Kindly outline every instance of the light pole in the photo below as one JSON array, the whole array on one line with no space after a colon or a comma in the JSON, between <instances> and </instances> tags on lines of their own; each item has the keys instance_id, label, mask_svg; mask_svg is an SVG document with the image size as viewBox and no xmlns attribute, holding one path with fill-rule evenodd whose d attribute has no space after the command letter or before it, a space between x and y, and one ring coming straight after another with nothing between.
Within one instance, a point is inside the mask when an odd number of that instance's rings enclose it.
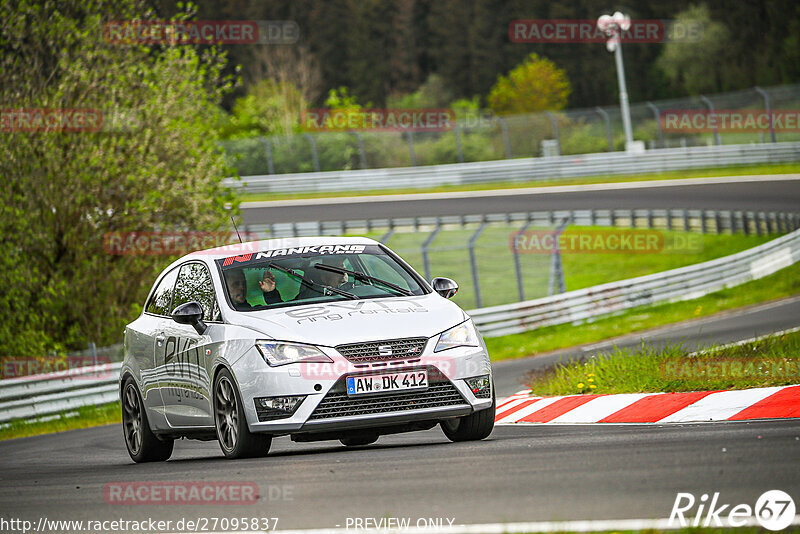
<instances>
[{"instance_id":1,"label":"light pole","mask_svg":"<svg viewBox=\"0 0 800 534\"><path fill-rule=\"evenodd\" d=\"M631 25L630 17L618 11L611 15L604 15L600 16L597 22L598 28L608 37L607 46L608 51L614 52L617 71L620 96L621 111L626 142L626 150L635 150L639 147L633 143L630 114L627 91L626 87L621 47L621 33L628 30Z\"/></svg>"}]
</instances>

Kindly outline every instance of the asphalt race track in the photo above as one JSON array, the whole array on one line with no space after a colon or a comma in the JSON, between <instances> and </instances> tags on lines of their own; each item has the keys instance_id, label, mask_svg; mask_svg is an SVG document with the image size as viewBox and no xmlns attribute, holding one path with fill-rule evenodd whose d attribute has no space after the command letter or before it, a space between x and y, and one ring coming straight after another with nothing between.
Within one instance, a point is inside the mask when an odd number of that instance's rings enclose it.
<instances>
[{"instance_id":1,"label":"asphalt race track","mask_svg":"<svg viewBox=\"0 0 800 534\"><path fill-rule=\"evenodd\" d=\"M425 432L383 437L374 445L348 451L337 442L293 443L286 437L276 439L267 459L225 461L215 442L179 441L171 460L165 464L133 464L127 455L119 425L0 442L0 517L90 520L123 518L128 520L230 517L279 517L279 530L345 526L348 518L380 517L453 519L457 524L560 520L667 518L678 492L720 493L721 503L753 503L764 491L778 488L792 495L800 495L800 420L664 425L500 425L485 442L451 444L437 428ZM254 482L261 496L256 504L235 506L111 505L104 500L105 484L136 481L225 481ZM800 324L800 298L795 298L630 337L624 344L638 343L641 336L658 343L683 339L687 346L732 341ZM552 362L554 355L495 364L499 394L516 391L526 370ZM586 355L608 346L602 344L570 353Z\"/></svg>"},{"instance_id":2,"label":"asphalt race track","mask_svg":"<svg viewBox=\"0 0 800 534\"><path fill-rule=\"evenodd\" d=\"M259 207L259 203L245 204L241 207L244 224L258 224L282 222L327 221L374 218L500 213L543 210L665 208L797 211L800 206L800 175L794 175L797 179L772 181L760 178L756 181L686 185L666 185L657 181L645 183L645 187L598 190L577 186L566 188L569 192L543 193L541 189L528 192L475 192L446 194L436 198L419 199L413 195L401 195L402 200L360 199L356 198L331 200L321 199L298 201L272 202Z\"/></svg>"},{"instance_id":3,"label":"asphalt race track","mask_svg":"<svg viewBox=\"0 0 800 534\"><path fill-rule=\"evenodd\" d=\"M765 490L779 488L795 496L800 492L797 462L800 457L800 423L796 420L766 422L677 425L582 425L498 426L487 441L450 444L438 428L421 433L382 437L376 445L348 451L336 442L293 444L286 438L277 439L269 458L233 461L223 459L216 443L190 441L180 442L168 463L132 465L125 451L119 427L111 426L0 443L3 482L0 486L0 513L4 517L62 519L171 519L208 517L279 517L279 529L345 526L348 517L451 518L458 524L541 520L667 518L678 491L700 494L720 492L721 503L754 503ZM104 503L104 484L123 481L191 481L234 480L257 483L261 497L256 504L239 506L123 506Z\"/></svg>"},{"instance_id":4,"label":"asphalt race track","mask_svg":"<svg viewBox=\"0 0 800 534\"><path fill-rule=\"evenodd\" d=\"M668 518L678 491L696 495L719 493L720 503L753 505L765 490L780 489L797 498L800 494L800 420L661 425L500 425L486 441L451 444L438 428L426 432L382 437L375 445L348 450L337 442L293 443L286 437L276 439L268 458L234 461L224 460L216 442L178 441L170 462L135 465L127 455L119 425L0 442L0 517L39 520L159 519L279 518L278 530L346 526L352 518L409 518L413 525L420 518L465 524L559 520ZM250 223L442 214L458 214L577 208L688 208L768 210L797 210L800 193L800 180L663 187L551 194L480 196L442 200L326 204L244 209L244 218ZM596 344L494 365L499 396L521 390L526 372L565 358L587 357L613 345L636 346L644 339L657 344L682 341L687 348L729 342L800 325L800 296ZM253 505L109 505L104 495L105 484L134 481L234 481L255 483L259 489L259 500Z\"/></svg>"}]
</instances>

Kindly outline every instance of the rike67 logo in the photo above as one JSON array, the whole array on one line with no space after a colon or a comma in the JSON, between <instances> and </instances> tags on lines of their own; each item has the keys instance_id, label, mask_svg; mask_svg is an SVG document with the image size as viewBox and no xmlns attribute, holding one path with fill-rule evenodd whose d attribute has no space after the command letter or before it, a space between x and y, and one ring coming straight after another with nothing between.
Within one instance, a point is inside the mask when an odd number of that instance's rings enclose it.
<instances>
[{"instance_id":1,"label":"rike67 logo","mask_svg":"<svg viewBox=\"0 0 800 534\"><path fill-rule=\"evenodd\" d=\"M720 502L720 492L714 492L710 499L708 494L704 494L698 499L691 493L678 493L674 502L669 519L669 526L682 528L693 527L731 527L760 526L765 529L773 531L783 530L791 525L795 520L795 504L791 496L780 490L769 490L762 494L756 501L754 507L744 503L735 505L727 504Z\"/></svg>"}]
</instances>

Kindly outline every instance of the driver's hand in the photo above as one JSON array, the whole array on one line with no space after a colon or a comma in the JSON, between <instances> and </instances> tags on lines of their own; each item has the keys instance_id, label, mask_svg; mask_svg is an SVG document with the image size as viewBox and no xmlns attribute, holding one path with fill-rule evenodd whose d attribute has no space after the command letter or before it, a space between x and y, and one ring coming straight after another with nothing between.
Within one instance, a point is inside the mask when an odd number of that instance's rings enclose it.
<instances>
[{"instance_id":1,"label":"driver's hand","mask_svg":"<svg viewBox=\"0 0 800 534\"><path fill-rule=\"evenodd\" d=\"M257 281L263 293L270 292L274 290L276 286L275 275L269 271L265 271L263 274L262 281Z\"/></svg>"}]
</instances>

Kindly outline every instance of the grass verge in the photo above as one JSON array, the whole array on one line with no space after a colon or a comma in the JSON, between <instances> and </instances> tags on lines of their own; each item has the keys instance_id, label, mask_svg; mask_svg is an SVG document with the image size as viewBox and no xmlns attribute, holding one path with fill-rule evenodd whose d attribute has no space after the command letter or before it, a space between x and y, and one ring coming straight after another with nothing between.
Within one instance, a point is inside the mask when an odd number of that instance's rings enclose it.
<instances>
[{"instance_id":1,"label":"grass verge","mask_svg":"<svg viewBox=\"0 0 800 534\"><path fill-rule=\"evenodd\" d=\"M121 423L121 410L118 402L95 406L82 407L49 416L45 416L32 420L16 420L0 426L0 440L30 436L98 426L115 423Z\"/></svg>"},{"instance_id":2,"label":"grass verge","mask_svg":"<svg viewBox=\"0 0 800 534\"><path fill-rule=\"evenodd\" d=\"M556 325L522 333L485 339L493 361L523 357L568 347L610 339L619 336L679 322L687 319L711 315L719 312L800 294L800 262L783 269L769 276L734 287L718 291L692 300L635 308L618 315L602 318L590 323Z\"/></svg>"},{"instance_id":3,"label":"grass verge","mask_svg":"<svg viewBox=\"0 0 800 534\"><path fill-rule=\"evenodd\" d=\"M543 396L574 395L586 393L603 394L729 390L800 384L798 369L800 346L800 331L767 337L747 344L723 347L709 347L702 351L690 353L679 345L658 349L645 345L636 350L616 349L584 362L567 363L532 375L530 385L535 394Z\"/></svg>"},{"instance_id":4,"label":"grass verge","mask_svg":"<svg viewBox=\"0 0 800 534\"><path fill-rule=\"evenodd\" d=\"M579 185L601 183L609 183L707 177L793 173L800 172L800 164L788 163L769 165L753 165L670 171L661 173L620 175L599 175L567 179L532 181L509 181L456 185L447 185L425 188L406 188L351 191L311 192L295 193L263 193L241 194L238 199L243 202L250 201L268 201L294 199L343 197L357 196L466 191L477 191L499 189L509 189L529 187L541 187L559 185Z\"/></svg>"}]
</instances>

